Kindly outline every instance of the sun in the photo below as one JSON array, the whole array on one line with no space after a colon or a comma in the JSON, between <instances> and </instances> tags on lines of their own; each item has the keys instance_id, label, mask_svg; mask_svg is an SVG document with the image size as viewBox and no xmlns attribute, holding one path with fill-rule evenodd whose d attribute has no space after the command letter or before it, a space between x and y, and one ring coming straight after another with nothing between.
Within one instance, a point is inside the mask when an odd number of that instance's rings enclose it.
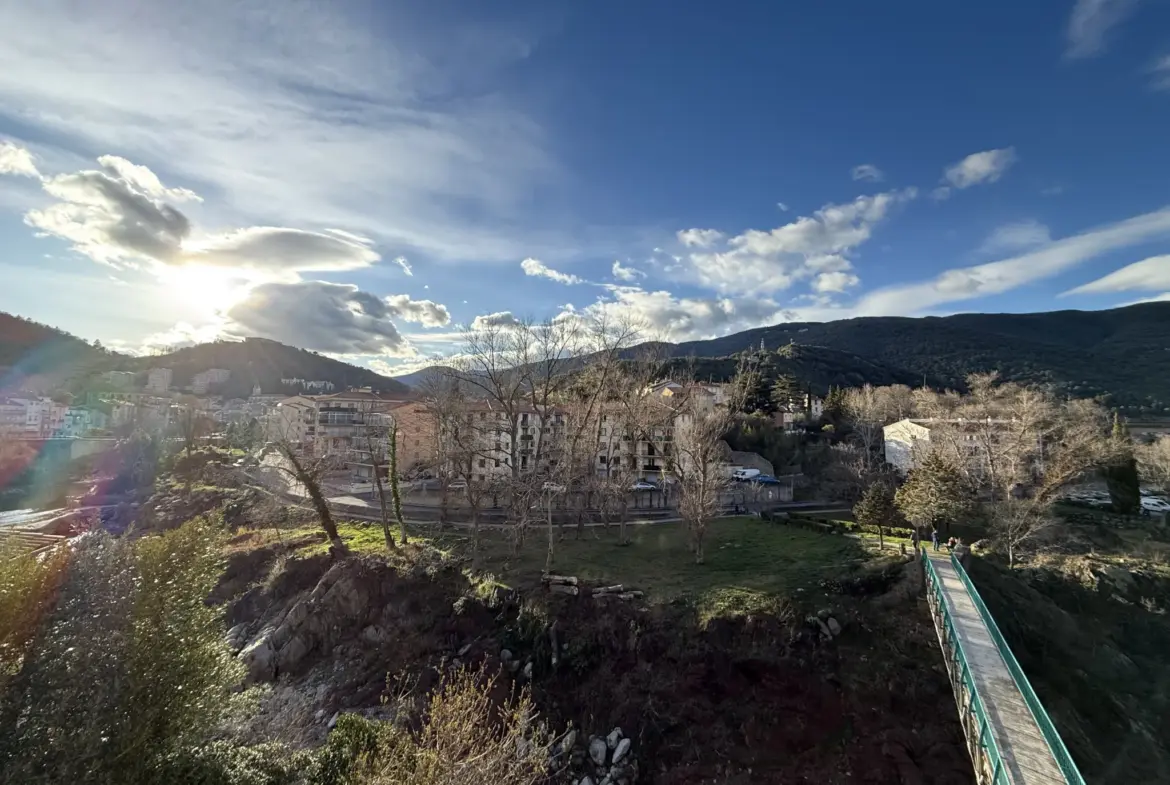
<instances>
[{"instance_id":1,"label":"sun","mask_svg":"<svg viewBox=\"0 0 1170 785\"><path fill-rule=\"evenodd\" d=\"M248 281L242 278L237 271L214 267L198 266L169 267L159 271L160 282L170 295L180 302L206 312L208 316L215 316L233 305L246 295L248 288Z\"/></svg>"}]
</instances>

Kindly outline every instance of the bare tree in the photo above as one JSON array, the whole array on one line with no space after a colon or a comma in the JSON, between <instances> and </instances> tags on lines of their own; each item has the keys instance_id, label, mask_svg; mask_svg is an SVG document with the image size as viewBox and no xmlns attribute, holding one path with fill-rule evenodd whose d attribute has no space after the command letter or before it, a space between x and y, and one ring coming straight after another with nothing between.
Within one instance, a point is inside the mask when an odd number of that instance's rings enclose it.
<instances>
[{"instance_id":1,"label":"bare tree","mask_svg":"<svg viewBox=\"0 0 1170 785\"><path fill-rule=\"evenodd\" d=\"M310 455L298 454L298 446L287 440L278 440L275 445L284 461L278 467L305 490L317 515L320 524L326 533L335 555L340 556L348 553L348 549L342 540L322 489L322 479L332 467L333 462L329 456L314 457Z\"/></svg>"},{"instance_id":2,"label":"bare tree","mask_svg":"<svg viewBox=\"0 0 1170 785\"><path fill-rule=\"evenodd\" d=\"M731 483L727 471L727 448L723 438L731 426L731 409L722 405L717 405L707 396L692 390L680 411L674 430L674 448L672 471L678 481L679 495L679 515L686 521L691 538L691 546L697 565L704 562L704 545L707 526L719 513L723 495Z\"/></svg>"},{"instance_id":3,"label":"bare tree","mask_svg":"<svg viewBox=\"0 0 1170 785\"><path fill-rule=\"evenodd\" d=\"M1162 437L1149 444L1140 445L1136 448L1135 453L1138 463L1141 477L1164 492L1170 492L1170 437Z\"/></svg>"},{"instance_id":4,"label":"bare tree","mask_svg":"<svg viewBox=\"0 0 1170 785\"><path fill-rule=\"evenodd\" d=\"M213 427L213 422L201 408L199 400L192 396L184 396L180 401L176 425L179 434L182 439L185 452L189 457L198 446L200 440L205 438L211 434Z\"/></svg>"},{"instance_id":5,"label":"bare tree","mask_svg":"<svg viewBox=\"0 0 1170 785\"><path fill-rule=\"evenodd\" d=\"M387 467L382 456L387 451L386 446L387 440L397 441L397 429L392 426L388 428L385 424L368 424L365 430L365 440L380 508L380 520L388 550L395 550L397 545L392 534L388 514L386 495L382 476ZM392 474L388 477L393 484L397 482L397 477Z\"/></svg>"},{"instance_id":6,"label":"bare tree","mask_svg":"<svg viewBox=\"0 0 1170 785\"><path fill-rule=\"evenodd\" d=\"M1006 555L1009 567L1014 567L1019 556L1028 553L1035 553L1053 542L1055 531L1054 522L1047 508L1033 500L1008 500L994 506L991 530L994 544Z\"/></svg>"}]
</instances>

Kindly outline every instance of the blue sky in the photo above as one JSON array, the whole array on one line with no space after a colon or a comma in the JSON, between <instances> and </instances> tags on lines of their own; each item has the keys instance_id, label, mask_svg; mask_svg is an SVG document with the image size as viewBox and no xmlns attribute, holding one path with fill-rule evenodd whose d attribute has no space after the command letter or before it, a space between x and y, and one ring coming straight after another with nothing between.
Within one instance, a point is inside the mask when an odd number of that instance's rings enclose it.
<instances>
[{"instance_id":1,"label":"blue sky","mask_svg":"<svg viewBox=\"0 0 1170 785\"><path fill-rule=\"evenodd\" d=\"M574 312L635 317L652 337L692 340L786 320L1107 307L1170 295L1170 4L1145 0L871 4L532 2L204 2L180 4L0 1L0 290L0 307L130 351L222 336L261 335L340 356L383 371L408 370L457 347L461 325Z\"/></svg>"}]
</instances>

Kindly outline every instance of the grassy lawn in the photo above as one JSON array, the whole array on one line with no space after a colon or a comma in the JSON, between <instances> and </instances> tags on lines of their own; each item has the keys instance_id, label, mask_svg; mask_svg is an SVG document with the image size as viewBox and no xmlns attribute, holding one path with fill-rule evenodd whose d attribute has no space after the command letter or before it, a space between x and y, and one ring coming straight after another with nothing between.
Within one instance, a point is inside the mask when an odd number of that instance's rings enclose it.
<instances>
[{"instance_id":1,"label":"grassy lawn","mask_svg":"<svg viewBox=\"0 0 1170 785\"><path fill-rule=\"evenodd\" d=\"M673 523L627 527L631 544L619 545L617 528L589 527L578 541L574 528L567 528L555 545L554 572L577 577L591 584L619 584L644 591L651 602L683 600L696 603L705 616L728 615L779 609L785 597L812 601L822 594L817 584L824 577L845 575L873 557L872 548L858 539L834 536L742 517L717 520L707 531L704 565L695 564L684 525ZM528 588L538 585L546 561L547 529L532 528L519 554L513 554L510 535L496 529L482 531L479 570L504 585ZM378 524L342 523L339 530L351 549L358 552L382 552L386 546ZM431 529L415 529L411 537L455 556L470 556L470 539L465 531L440 534ZM310 528L284 533L288 537L314 530ZM325 544L311 546L313 550L324 550Z\"/></svg>"}]
</instances>

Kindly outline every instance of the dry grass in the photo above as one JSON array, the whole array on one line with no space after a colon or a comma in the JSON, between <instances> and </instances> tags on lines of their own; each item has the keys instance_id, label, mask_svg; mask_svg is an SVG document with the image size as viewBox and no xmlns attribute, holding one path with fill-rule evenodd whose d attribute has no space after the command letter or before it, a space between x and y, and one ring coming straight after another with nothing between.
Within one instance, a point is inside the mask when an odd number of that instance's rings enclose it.
<instances>
[{"instance_id":1,"label":"dry grass","mask_svg":"<svg viewBox=\"0 0 1170 785\"><path fill-rule=\"evenodd\" d=\"M390 785L400 783L419 785L481 785L485 783L508 783L512 785L536 785L546 779L552 737L538 719L530 697L526 690L516 700L498 704L493 698L496 680L465 669L451 675L430 695L417 730L396 722L370 723L354 716L343 717L330 740L331 744L347 747L358 755L346 781L358 785Z\"/></svg>"}]
</instances>

